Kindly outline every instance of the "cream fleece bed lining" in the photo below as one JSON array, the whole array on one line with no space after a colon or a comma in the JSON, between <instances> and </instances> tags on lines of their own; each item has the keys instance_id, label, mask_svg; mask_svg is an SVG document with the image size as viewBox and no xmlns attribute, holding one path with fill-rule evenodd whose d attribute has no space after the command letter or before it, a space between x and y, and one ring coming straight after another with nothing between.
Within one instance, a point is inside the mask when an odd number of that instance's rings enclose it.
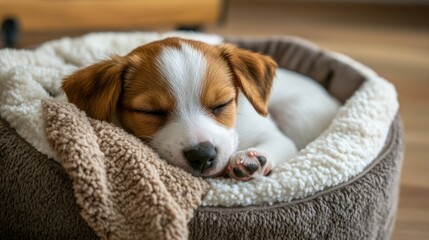
<instances>
[{"instance_id":1,"label":"cream fleece bed lining","mask_svg":"<svg viewBox=\"0 0 429 240\"><path fill-rule=\"evenodd\" d=\"M342 55L329 53L334 58L358 69L366 77L366 81L346 103L341 109L327 131L301 151L292 160L277 167L269 177L260 178L247 182L240 182L230 179L209 179L211 189L203 200L203 206L241 206L285 202L310 196L318 192L345 182L363 171L377 156L384 145L390 125L398 109L395 89L392 85L365 67ZM59 86L61 78L75 69L104 58L113 53L124 54L139 45L175 34L137 33L105 33L101 34L91 34L75 39L63 39L47 43L32 51L0 50L0 113L22 137L39 151L56 160L56 154L49 146L44 136L40 102L44 99L49 99L59 94ZM182 34L182 36L194 38L216 44L222 41L219 36L195 34ZM303 64L290 62L278 64Z\"/></svg>"}]
</instances>

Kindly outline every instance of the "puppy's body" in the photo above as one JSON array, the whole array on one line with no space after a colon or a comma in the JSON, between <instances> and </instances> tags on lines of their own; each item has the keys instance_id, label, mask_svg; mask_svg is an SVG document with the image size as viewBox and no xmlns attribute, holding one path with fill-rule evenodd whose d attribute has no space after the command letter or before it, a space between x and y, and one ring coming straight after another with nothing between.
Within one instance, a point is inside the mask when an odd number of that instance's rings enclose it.
<instances>
[{"instance_id":1,"label":"puppy's body","mask_svg":"<svg viewBox=\"0 0 429 240\"><path fill-rule=\"evenodd\" d=\"M63 88L70 102L74 103L90 116L101 120L114 121L122 127L148 143L167 161L194 174L209 177L225 174L238 179L246 180L259 175L267 175L275 165L292 157L297 151L323 131L335 113L339 105L320 87L310 81L305 81L280 69L274 82L274 88L270 98L270 92L275 73L276 65L269 57L236 48L230 45L211 46L200 42L175 38L170 38L139 47L126 56L99 63L78 71L64 80ZM271 115L265 118L269 110Z\"/></svg>"},{"instance_id":2,"label":"puppy's body","mask_svg":"<svg viewBox=\"0 0 429 240\"><path fill-rule=\"evenodd\" d=\"M270 115L266 117L259 115L245 97L241 95L239 101L239 107L236 128L239 138L239 142L238 151L245 151L251 149L271 158L273 166L286 161L295 155L299 149L303 148L310 142L319 136L328 126L340 106L339 102L333 98L319 85L312 80L300 75L278 68L269 102L269 111Z\"/></svg>"}]
</instances>

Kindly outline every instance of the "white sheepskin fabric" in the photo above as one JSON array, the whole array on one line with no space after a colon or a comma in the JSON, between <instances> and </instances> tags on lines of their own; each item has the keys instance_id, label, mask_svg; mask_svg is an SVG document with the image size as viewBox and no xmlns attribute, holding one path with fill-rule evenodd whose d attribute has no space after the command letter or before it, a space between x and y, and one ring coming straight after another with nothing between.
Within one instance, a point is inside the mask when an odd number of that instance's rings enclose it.
<instances>
[{"instance_id":1,"label":"white sheepskin fabric","mask_svg":"<svg viewBox=\"0 0 429 240\"><path fill-rule=\"evenodd\" d=\"M203 200L203 206L241 206L289 201L310 196L325 189L345 182L365 169L382 149L391 123L399 108L395 87L366 67L341 54L332 53L334 57L360 70L368 79L340 110L328 129L319 137L296 155L293 159L276 167L269 177L262 177L246 182L242 182L231 179L208 179L211 189ZM58 98L64 100L59 89L62 78L76 69L106 58L114 54L124 55L139 45L174 35L200 40L213 44L222 43L222 38L214 35L182 33L103 33L91 34L75 39L66 38L46 43L33 51L0 49L0 113L22 137L38 150L51 158L56 159L56 155L49 145L45 136L40 102L44 99Z\"/></svg>"}]
</instances>

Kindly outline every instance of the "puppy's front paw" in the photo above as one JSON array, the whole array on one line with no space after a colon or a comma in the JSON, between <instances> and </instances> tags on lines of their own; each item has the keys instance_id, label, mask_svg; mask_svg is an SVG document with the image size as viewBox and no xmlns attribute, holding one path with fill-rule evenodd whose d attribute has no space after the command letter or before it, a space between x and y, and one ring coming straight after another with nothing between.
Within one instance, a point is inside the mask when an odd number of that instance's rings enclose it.
<instances>
[{"instance_id":1,"label":"puppy's front paw","mask_svg":"<svg viewBox=\"0 0 429 240\"><path fill-rule=\"evenodd\" d=\"M272 168L272 162L267 153L264 152L256 148L251 148L244 151L239 151L232 155L230 159L229 163L225 170L225 175L236 179L245 181L261 175L267 175L271 172Z\"/></svg>"}]
</instances>

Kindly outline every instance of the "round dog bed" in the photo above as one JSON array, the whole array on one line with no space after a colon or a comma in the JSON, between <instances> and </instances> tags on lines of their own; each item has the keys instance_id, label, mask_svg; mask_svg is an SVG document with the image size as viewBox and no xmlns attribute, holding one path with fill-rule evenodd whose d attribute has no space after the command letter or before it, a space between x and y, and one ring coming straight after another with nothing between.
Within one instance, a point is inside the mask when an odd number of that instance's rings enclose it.
<instances>
[{"instance_id":1,"label":"round dog bed","mask_svg":"<svg viewBox=\"0 0 429 240\"><path fill-rule=\"evenodd\" d=\"M302 40L294 38L262 39L261 40L225 39L243 48L264 53L273 57L281 67L319 82L335 97L345 104L327 131L304 149L288 163L274 170L270 177L245 182L223 179L209 180L211 188L189 224L190 239L381 239L388 238L393 228L398 195L399 179L402 157L402 130L397 112L396 94L393 87L369 69L344 56L323 50ZM30 137L41 133L36 130L32 133L20 131L19 124L6 114L10 109L2 108L2 117L9 121L1 120L0 139L1 162L0 171L0 187L2 191L0 221L0 238L10 239L17 238L47 239L56 238L92 239L97 237L80 216L69 178L60 165L50 158L56 157L45 144ZM116 41L106 41L100 45L120 47L119 53L125 53L133 47L145 42L139 36L123 34L119 36L109 36ZM85 42L85 38L79 44L85 43L91 51L92 59L79 59L79 49L57 64L72 63L76 66L82 66L106 52L102 47ZM72 50L77 44L65 39L62 44L55 42L49 51L64 52L64 41ZM114 45L129 37L133 43L125 47ZM37 61L30 58L21 61L38 65ZM103 42L107 35L94 36ZM70 66L66 66L62 71L71 72ZM219 37L210 39L215 43L219 43Z\"/></svg>"}]
</instances>

